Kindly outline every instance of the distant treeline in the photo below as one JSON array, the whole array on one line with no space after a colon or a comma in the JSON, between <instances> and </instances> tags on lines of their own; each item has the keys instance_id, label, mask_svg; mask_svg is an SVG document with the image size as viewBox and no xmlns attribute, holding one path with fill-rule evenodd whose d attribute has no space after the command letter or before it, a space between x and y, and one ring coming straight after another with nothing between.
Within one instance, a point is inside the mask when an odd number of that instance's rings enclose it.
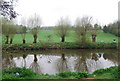
<instances>
[{"instance_id":1,"label":"distant treeline","mask_svg":"<svg viewBox=\"0 0 120 81\"><path fill-rule=\"evenodd\" d=\"M120 22L116 22L112 23L107 26L106 25L103 27L103 31L106 33L110 33L115 35L119 37L120 37Z\"/></svg>"},{"instance_id":2,"label":"distant treeline","mask_svg":"<svg viewBox=\"0 0 120 81\"><path fill-rule=\"evenodd\" d=\"M45 27L41 27L41 29L48 30L53 30L54 28L54 26L47 26Z\"/></svg>"}]
</instances>

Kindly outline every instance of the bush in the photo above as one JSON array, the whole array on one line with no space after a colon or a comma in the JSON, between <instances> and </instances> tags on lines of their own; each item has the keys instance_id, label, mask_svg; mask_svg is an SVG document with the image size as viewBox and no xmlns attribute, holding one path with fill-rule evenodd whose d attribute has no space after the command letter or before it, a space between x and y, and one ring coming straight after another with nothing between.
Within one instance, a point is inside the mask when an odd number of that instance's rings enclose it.
<instances>
[{"instance_id":1,"label":"bush","mask_svg":"<svg viewBox=\"0 0 120 81\"><path fill-rule=\"evenodd\" d=\"M72 43L66 42L68 43L64 42L66 43L47 43L43 42L45 43L30 44L17 44L7 45L3 45L2 49L5 50L33 50L48 49L116 49L117 48L117 44L115 43L88 43L84 44L80 43Z\"/></svg>"},{"instance_id":2,"label":"bush","mask_svg":"<svg viewBox=\"0 0 120 81\"><path fill-rule=\"evenodd\" d=\"M88 77L88 73L84 72L81 72L80 74L80 71L76 77L78 79L83 78L87 78Z\"/></svg>"},{"instance_id":3,"label":"bush","mask_svg":"<svg viewBox=\"0 0 120 81\"><path fill-rule=\"evenodd\" d=\"M120 66L115 66L113 67L108 68L104 69L101 69L94 72L92 73L94 74L89 74L85 72L67 72L59 73L55 75L43 74L40 75L33 72L29 69L23 68L17 68L19 67L15 68L9 68L3 69L2 79L37 79L35 78L40 79L77 79L86 78L96 75L94 78L98 77L96 78L98 78L102 76L104 78L108 77L106 78L113 79L120 79L120 75L119 77L120 73ZM18 73L20 74L16 76L13 74ZM106 77L104 77L105 75Z\"/></svg>"},{"instance_id":4,"label":"bush","mask_svg":"<svg viewBox=\"0 0 120 81\"><path fill-rule=\"evenodd\" d=\"M88 77L88 73L84 72L62 72L64 73L59 73L56 75L64 78L70 77L74 77L78 79L83 78L87 78Z\"/></svg>"},{"instance_id":5,"label":"bush","mask_svg":"<svg viewBox=\"0 0 120 81\"><path fill-rule=\"evenodd\" d=\"M75 76L78 74L74 72L64 72L62 73L58 73L57 75L61 77L65 77L64 78L66 77Z\"/></svg>"},{"instance_id":6,"label":"bush","mask_svg":"<svg viewBox=\"0 0 120 81\"><path fill-rule=\"evenodd\" d=\"M3 69L3 74L2 78L5 79L19 79L29 77L35 76L37 74L33 72L29 69L23 68L16 67L18 68L9 68ZM15 75L17 73L20 75Z\"/></svg>"},{"instance_id":7,"label":"bush","mask_svg":"<svg viewBox=\"0 0 120 81\"><path fill-rule=\"evenodd\" d=\"M101 75L106 73L110 73L108 74L111 75L112 78L116 78L116 79L120 78L119 74L120 76L120 66L116 67L118 66L113 66L115 67L112 67L104 69L96 70L97 71L93 72L93 75Z\"/></svg>"}]
</instances>

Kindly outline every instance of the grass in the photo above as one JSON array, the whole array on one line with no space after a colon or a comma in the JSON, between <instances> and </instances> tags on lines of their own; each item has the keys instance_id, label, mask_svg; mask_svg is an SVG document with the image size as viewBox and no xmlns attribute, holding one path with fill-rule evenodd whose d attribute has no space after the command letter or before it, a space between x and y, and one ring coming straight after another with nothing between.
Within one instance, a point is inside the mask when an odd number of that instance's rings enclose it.
<instances>
[{"instance_id":1,"label":"grass","mask_svg":"<svg viewBox=\"0 0 120 81\"><path fill-rule=\"evenodd\" d=\"M23 51L30 50L38 50L53 49L117 49L118 48L116 43L106 43L102 44L92 43L83 44L81 43L38 43L36 44L7 44L6 46L6 44L1 48L4 50L25 50Z\"/></svg>"},{"instance_id":2,"label":"grass","mask_svg":"<svg viewBox=\"0 0 120 81\"><path fill-rule=\"evenodd\" d=\"M38 37L37 42L41 41L44 42L48 42L59 43L60 41L60 37L55 34L55 31L51 30L42 30L38 33ZM120 37L118 37L109 33L105 33L102 31L100 31L97 36L97 40L98 44L101 40L104 40L106 44L107 43L111 43L113 39L116 39L117 42L120 38ZM65 42L76 42L78 37L76 35L74 31L70 31L69 35L66 37ZM13 44L22 44L22 39L21 34L16 34L14 37ZM29 31L26 35L26 43L30 43L28 44L33 43L33 37L31 33ZM87 35L87 37L90 41L91 40L91 36L89 35ZM48 35L51 35L51 41L47 41L49 40ZM4 35L3 38L4 39L5 39Z\"/></svg>"},{"instance_id":3,"label":"grass","mask_svg":"<svg viewBox=\"0 0 120 81\"><path fill-rule=\"evenodd\" d=\"M65 72L52 75L46 74L38 74L33 72L29 69L23 68L17 68L19 67L13 68L9 68L3 69L3 72L2 79L84 79L88 78L99 79L118 79L120 78L119 73L120 75L120 66L115 66L113 67L112 67L104 69L97 70L91 74L89 74L85 72ZM17 73L19 73L19 75L14 75Z\"/></svg>"},{"instance_id":4,"label":"grass","mask_svg":"<svg viewBox=\"0 0 120 81\"><path fill-rule=\"evenodd\" d=\"M2 80L2 69L0 69L0 80Z\"/></svg>"},{"instance_id":5,"label":"grass","mask_svg":"<svg viewBox=\"0 0 120 81\"><path fill-rule=\"evenodd\" d=\"M120 66L116 67L114 67L116 66L104 69L97 70L94 72L92 72L94 73L88 76L96 79L120 79L120 75L119 77L120 73Z\"/></svg>"}]
</instances>

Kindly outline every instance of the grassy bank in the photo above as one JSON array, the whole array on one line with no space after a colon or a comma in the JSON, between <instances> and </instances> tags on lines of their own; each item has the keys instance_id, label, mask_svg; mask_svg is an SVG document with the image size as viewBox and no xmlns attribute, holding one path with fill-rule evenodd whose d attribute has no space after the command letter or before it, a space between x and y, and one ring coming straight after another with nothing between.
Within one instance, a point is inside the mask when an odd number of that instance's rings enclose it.
<instances>
[{"instance_id":1,"label":"grassy bank","mask_svg":"<svg viewBox=\"0 0 120 81\"><path fill-rule=\"evenodd\" d=\"M59 36L57 36L54 30L42 30L38 33L38 37L37 42L41 42L40 41L44 42L59 43L60 43L61 40ZM102 40L106 43L112 43L112 40L115 39L117 40L115 41L119 41L120 37L118 37L109 33L104 33L101 29L97 35L96 42L99 43L100 43L101 39ZM71 30L71 32L70 30L68 36L66 36L65 41L66 42L70 42L74 43L80 40L77 36L75 32L76 31ZM13 43L14 44L22 44L22 38L21 34L17 34L14 36ZM29 32L27 34L26 32L26 37L25 40L26 38L26 43L29 44L33 43L33 35ZM91 34L87 34L87 38L90 42L91 40ZM0 36L2 36L3 42L4 43L5 42L5 38L3 34L3 37L1 34ZM51 37L48 37L49 36Z\"/></svg>"},{"instance_id":2,"label":"grassy bank","mask_svg":"<svg viewBox=\"0 0 120 81\"><path fill-rule=\"evenodd\" d=\"M112 67L104 69L96 70L98 71L93 72L93 74L90 74L89 77L97 79L120 79L120 66L116 67Z\"/></svg>"},{"instance_id":3,"label":"grassy bank","mask_svg":"<svg viewBox=\"0 0 120 81\"><path fill-rule=\"evenodd\" d=\"M13 40L13 44L9 45L11 44L4 44L6 40L5 39L4 35L1 35L0 34L0 38L2 36L2 43L3 41L2 46L3 50L33 50L48 49L107 49L105 48L112 49L110 48L114 49L116 48L116 44L113 44L112 42L114 38L118 43L120 38L120 37L118 37L108 33L104 33L103 31L99 31L99 33L97 35L96 43L92 43L91 36L90 34L87 34L87 40L88 40L87 44L83 44L79 42L81 41L80 38L77 37L75 31L71 30L70 32L69 30L69 34L65 39L65 43L61 43L60 41L61 41L60 37L56 35L54 30L41 30L38 34L37 44L33 44L33 36L30 32L26 33L26 44L22 44L22 38L21 34L17 34L15 35ZM103 43L99 41L104 41Z\"/></svg>"},{"instance_id":4,"label":"grassy bank","mask_svg":"<svg viewBox=\"0 0 120 81\"><path fill-rule=\"evenodd\" d=\"M3 47L3 50L34 50L49 49L116 49L117 48L117 44L115 43L89 43L85 44L79 43L39 43L35 44L7 44L3 45L2 49Z\"/></svg>"},{"instance_id":5,"label":"grassy bank","mask_svg":"<svg viewBox=\"0 0 120 81\"><path fill-rule=\"evenodd\" d=\"M120 78L119 73L120 75L120 65L119 67L115 66L116 67L105 68L107 69L101 69L96 71L92 74L89 74L85 72L67 72L59 73L54 75L44 74L38 74L33 72L29 69L23 68L9 68L3 69L3 74L2 79L90 79L88 78L97 79L116 79Z\"/></svg>"}]
</instances>

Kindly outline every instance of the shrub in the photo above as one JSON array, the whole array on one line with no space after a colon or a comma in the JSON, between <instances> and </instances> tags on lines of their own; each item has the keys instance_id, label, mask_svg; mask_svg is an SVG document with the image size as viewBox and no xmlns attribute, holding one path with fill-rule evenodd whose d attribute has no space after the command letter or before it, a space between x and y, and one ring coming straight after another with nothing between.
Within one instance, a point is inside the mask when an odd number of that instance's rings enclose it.
<instances>
[{"instance_id":1,"label":"shrub","mask_svg":"<svg viewBox=\"0 0 120 81\"><path fill-rule=\"evenodd\" d=\"M93 72L93 75L101 75L107 73L109 73L110 74L112 78L117 78L115 79L120 78L119 74L120 76L120 66L116 67L118 66L113 66L115 67L112 67L104 69L96 70L97 71Z\"/></svg>"},{"instance_id":2,"label":"shrub","mask_svg":"<svg viewBox=\"0 0 120 81\"><path fill-rule=\"evenodd\" d=\"M76 77L78 79L83 78L87 78L88 77L88 73L84 72L79 73L81 72L79 72Z\"/></svg>"},{"instance_id":3,"label":"shrub","mask_svg":"<svg viewBox=\"0 0 120 81\"><path fill-rule=\"evenodd\" d=\"M115 43L107 43L109 44L105 43L88 43L84 44L80 43L71 43L67 42L63 43L48 43L44 42L44 43L30 44L15 44L7 45L3 45L2 49L5 50L33 50L48 49L57 49L55 48L60 49L109 49L107 48L112 49L116 49L117 48L117 44Z\"/></svg>"},{"instance_id":4,"label":"shrub","mask_svg":"<svg viewBox=\"0 0 120 81\"><path fill-rule=\"evenodd\" d=\"M31 77L36 75L37 74L33 72L29 69L16 67L17 68L9 68L3 69L3 74L2 78L5 79L18 79L27 77ZM19 73L19 75L15 76L15 73Z\"/></svg>"},{"instance_id":5,"label":"shrub","mask_svg":"<svg viewBox=\"0 0 120 81\"><path fill-rule=\"evenodd\" d=\"M74 77L78 79L83 78L87 78L88 77L88 73L84 72L62 72L64 73L59 73L56 75L64 78L69 77Z\"/></svg>"}]
</instances>

